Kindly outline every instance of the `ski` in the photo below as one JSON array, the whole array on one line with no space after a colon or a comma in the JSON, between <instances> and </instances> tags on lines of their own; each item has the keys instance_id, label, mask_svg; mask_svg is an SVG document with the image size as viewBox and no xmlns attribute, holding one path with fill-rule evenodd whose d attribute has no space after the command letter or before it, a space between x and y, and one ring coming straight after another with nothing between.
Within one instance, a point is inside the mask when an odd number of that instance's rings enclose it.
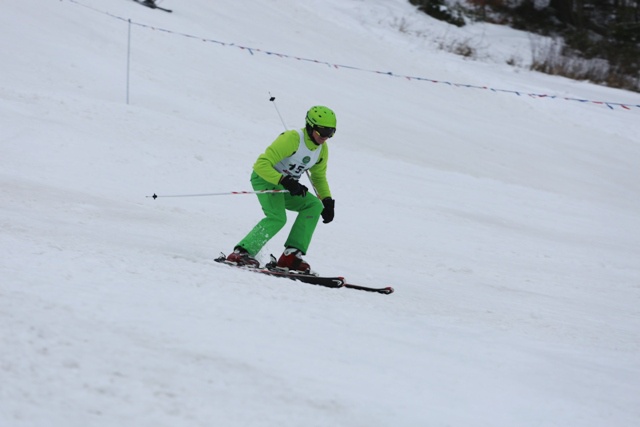
<instances>
[{"instance_id":1,"label":"ski","mask_svg":"<svg viewBox=\"0 0 640 427\"><path fill-rule=\"evenodd\" d=\"M394 292L393 287L375 288L357 285L347 283L342 276L328 277L299 272L282 270L275 267L275 259L272 254L272 261L263 267L252 267L238 266L237 264L227 261L225 255L221 254L215 261L229 266L260 274L264 274L270 276L284 278L309 284L332 288L345 288L358 290L377 293L388 295Z\"/></svg>"},{"instance_id":2,"label":"ski","mask_svg":"<svg viewBox=\"0 0 640 427\"><path fill-rule=\"evenodd\" d=\"M132 0L137 3L150 8L152 9L156 9L170 13L172 13L171 9L164 8L156 5L154 0Z\"/></svg>"},{"instance_id":3,"label":"ski","mask_svg":"<svg viewBox=\"0 0 640 427\"><path fill-rule=\"evenodd\" d=\"M228 262L225 255L221 253L221 256L215 259L215 261L229 266L239 268L243 270L275 277L286 278L292 280L314 285L332 288L339 288L345 285L344 277L326 277L298 272L282 270L269 265L264 267L251 267L239 266L234 263Z\"/></svg>"},{"instance_id":4,"label":"ski","mask_svg":"<svg viewBox=\"0 0 640 427\"><path fill-rule=\"evenodd\" d=\"M322 286L332 288L338 288L344 286L345 282L343 277L325 277L302 273L279 271L268 269L258 269L258 272L267 275L275 277L280 277L309 284Z\"/></svg>"},{"instance_id":5,"label":"ski","mask_svg":"<svg viewBox=\"0 0 640 427\"><path fill-rule=\"evenodd\" d=\"M387 295L390 294L394 292L394 288L390 286L382 288L375 288L357 285L351 284L345 282L344 285L345 288L354 289L363 291L379 293Z\"/></svg>"}]
</instances>

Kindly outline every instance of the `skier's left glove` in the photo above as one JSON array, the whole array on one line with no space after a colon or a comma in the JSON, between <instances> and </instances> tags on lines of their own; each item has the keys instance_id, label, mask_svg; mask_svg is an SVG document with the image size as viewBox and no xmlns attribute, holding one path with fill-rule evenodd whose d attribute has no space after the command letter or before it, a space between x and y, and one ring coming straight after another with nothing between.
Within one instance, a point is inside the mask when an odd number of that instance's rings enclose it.
<instances>
[{"instance_id":1,"label":"skier's left glove","mask_svg":"<svg viewBox=\"0 0 640 427\"><path fill-rule=\"evenodd\" d=\"M321 214L323 219L323 223L330 223L334 218L334 216L335 200L329 197L326 198L322 200L324 207L324 208Z\"/></svg>"}]
</instances>

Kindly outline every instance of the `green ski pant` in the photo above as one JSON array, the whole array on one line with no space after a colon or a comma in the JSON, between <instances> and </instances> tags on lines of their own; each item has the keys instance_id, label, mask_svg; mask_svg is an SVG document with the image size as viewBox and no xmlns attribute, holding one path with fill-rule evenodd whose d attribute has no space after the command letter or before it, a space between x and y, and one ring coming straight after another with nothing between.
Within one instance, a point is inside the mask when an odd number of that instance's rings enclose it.
<instances>
[{"instance_id":1,"label":"green ski pant","mask_svg":"<svg viewBox=\"0 0 640 427\"><path fill-rule=\"evenodd\" d=\"M259 201L265 216L237 245L247 250L251 256L256 256L263 246L283 228L287 220L286 210L299 212L285 243L285 247L292 247L298 249L306 254L323 208L322 202L310 192L303 197L299 196L292 196L288 193L268 193L257 195ZM284 189L279 185L274 185L261 178L254 172L251 177L251 183L254 190L258 191L278 189Z\"/></svg>"}]
</instances>

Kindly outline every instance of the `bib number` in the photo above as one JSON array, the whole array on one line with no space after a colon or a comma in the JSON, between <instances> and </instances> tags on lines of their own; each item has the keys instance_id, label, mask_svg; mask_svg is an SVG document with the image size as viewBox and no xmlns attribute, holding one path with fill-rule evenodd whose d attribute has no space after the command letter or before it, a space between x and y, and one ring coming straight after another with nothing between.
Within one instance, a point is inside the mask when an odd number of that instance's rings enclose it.
<instances>
[{"instance_id":1,"label":"bib number","mask_svg":"<svg viewBox=\"0 0 640 427\"><path fill-rule=\"evenodd\" d=\"M293 176L301 176L302 172L305 170L305 166L304 165L300 165L293 164L289 165L289 170Z\"/></svg>"}]
</instances>

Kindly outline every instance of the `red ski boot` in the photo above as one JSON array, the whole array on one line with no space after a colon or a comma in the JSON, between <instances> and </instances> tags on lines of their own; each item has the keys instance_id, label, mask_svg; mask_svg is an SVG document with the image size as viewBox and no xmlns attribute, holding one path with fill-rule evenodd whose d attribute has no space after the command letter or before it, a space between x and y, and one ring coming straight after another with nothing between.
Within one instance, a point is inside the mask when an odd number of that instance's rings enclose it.
<instances>
[{"instance_id":1,"label":"red ski boot","mask_svg":"<svg viewBox=\"0 0 640 427\"><path fill-rule=\"evenodd\" d=\"M302 259L302 252L295 248L286 248L284 252L279 259L277 263L277 267L279 268L304 272L309 274L310 270L310 267L308 263Z\"/></svg>"},{"instance_id":2,"label":"red ski boot","mask_svg":"<svg viewBox=\"0 0 640 427\"><path fill-rule=\"evenodd\" d=\"M258 260L251 256L244 248L240 247L236 247L233 253L229 254L226 259L227 261L232 262L239 266L243 266L259 268L260 264Z\"/></svg>"}]
</instances>

